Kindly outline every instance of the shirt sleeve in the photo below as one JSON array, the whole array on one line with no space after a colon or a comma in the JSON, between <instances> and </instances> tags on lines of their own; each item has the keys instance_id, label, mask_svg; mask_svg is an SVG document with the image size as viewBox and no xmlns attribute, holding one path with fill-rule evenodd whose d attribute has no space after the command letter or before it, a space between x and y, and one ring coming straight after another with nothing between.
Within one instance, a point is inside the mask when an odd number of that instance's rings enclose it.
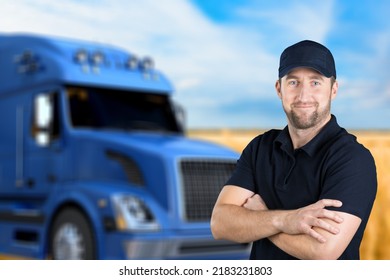
<instances>
[{"instance_id":1,"label":"shirt sleeve","mask_svg":"<svg viewBox=\"0 0 390 280\"><path fill-rule=\"evenodd\" d=\"M233 185L241 187L249 190L256 193L255 178L253 172L254 158L257 153L258 143L261 136L257 136L246 146L237 162L236 167L231 176L228 180L225 185Z\"/></svg>"},{"instance_id":2,"label":"shirt sleeve","mask_svg":"<svg viewBox=\"0 0 390 280\"><path fill-rule=\"evenodd\" d=\"M322 193L321 198L339 199L343 204L341 208L330 208L333 210L345 212L359 217L363 220L367 220L370 213L376 196L377 188L377 179L375 162L370 152L360 144L350 146L343 146L343 149L334 154L334 158L330 160Z\"/></svg>"}]
</instances>

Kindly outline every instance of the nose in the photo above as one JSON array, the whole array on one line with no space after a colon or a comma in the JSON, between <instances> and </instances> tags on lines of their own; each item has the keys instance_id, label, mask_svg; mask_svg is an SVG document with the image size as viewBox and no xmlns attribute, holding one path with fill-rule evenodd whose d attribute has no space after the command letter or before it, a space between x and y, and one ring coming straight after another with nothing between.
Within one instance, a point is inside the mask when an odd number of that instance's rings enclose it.
<instances>
[{"instance_id":1,"label":"nose","mask_svg":"<svg viewBox=\"0 0 390 280\"><path fill-rule=\"evenodd\" d=\"M304 101L308 100L308 99L310 95L310 91L309 86L304 83L303 82L300 86L300 88L298 97L299 101L305 102Z\"/></svg>"}]
</instances>

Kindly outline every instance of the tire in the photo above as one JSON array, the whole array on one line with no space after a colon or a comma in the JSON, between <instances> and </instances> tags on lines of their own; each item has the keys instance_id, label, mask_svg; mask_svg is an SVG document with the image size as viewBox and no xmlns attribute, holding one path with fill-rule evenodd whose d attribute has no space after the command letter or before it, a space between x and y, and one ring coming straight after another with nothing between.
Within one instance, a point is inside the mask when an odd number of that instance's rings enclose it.
<instances>
[{"instance_id":1,"label":"tire","mask_svg":"<svg viewBox=\"0 0 390 280\"><path fill-rule=\"evenodd\" d=\"M85 215L78 210L73 208L62 210L54 221L50 237L50 254L53 259L58 260L79 260L96 259L93 233L89 223Z\"/></svg>"}]
</instances>

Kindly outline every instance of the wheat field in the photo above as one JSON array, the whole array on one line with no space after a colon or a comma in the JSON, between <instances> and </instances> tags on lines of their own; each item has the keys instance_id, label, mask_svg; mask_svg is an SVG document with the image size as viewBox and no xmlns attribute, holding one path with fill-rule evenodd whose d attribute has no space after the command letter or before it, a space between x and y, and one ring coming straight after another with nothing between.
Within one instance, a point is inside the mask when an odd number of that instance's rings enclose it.
<instances>
[{"instance_id":1,"label":"wheat field","mask_svg":"<svg viewBox=\"0 0 390 280\"><path fill-rule=\"evenodd\" d=\"M360 250L362 260L390 260L390 131L352 131L357 137L359 142L369 149L374 157L377 169L378 185L378 192L370 218L365 233ZM264 131L258 130L239 130L217 129L215 130L192 130L187 133L189 137L211 141L227 146L240 153L250 140Z\"/></svg>"}]
</instances>

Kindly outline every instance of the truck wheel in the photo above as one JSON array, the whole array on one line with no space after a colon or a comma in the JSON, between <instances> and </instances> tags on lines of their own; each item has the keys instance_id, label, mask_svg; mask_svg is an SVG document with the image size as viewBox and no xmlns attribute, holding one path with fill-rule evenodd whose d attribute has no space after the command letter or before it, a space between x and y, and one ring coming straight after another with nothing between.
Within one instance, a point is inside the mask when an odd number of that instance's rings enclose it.
<instances>
[{"instance_id":1,"label":"truck wheel","mask_svg":"<svg viewBox=\"0 0 390 280\"><path fill-rule=\"evenodd\" d=\"M66 209L60 213L54 222L52 229L50 240L50 254L53 259L62 260L69 260L96 259L93 236L92 230L86 217L79 211L75 209Z\"/></svg>"}]
</instances>

